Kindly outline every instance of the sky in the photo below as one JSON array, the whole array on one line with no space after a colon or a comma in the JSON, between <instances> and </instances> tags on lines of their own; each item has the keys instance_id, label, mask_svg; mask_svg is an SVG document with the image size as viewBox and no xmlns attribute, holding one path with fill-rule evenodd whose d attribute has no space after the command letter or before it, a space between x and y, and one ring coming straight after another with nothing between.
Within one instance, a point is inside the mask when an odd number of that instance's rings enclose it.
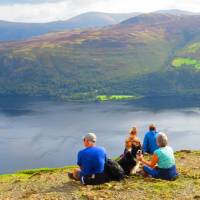
<instances>
[{"instance_id":1,"label":"sky","mask_svg":"<svg viewBox=\"0 0 200 200\"><path fill-rule=\"evenodd\" d=\"M47 22L61 20L65 20L85 12L96 11L114 13L123 13L142 12L146 13L151 12L158 10L174 9L178 9L190 11L195 12L200 12L200 0L0 0L0 20L12 21L23 22Z\"/></svg>"}]
</instances>

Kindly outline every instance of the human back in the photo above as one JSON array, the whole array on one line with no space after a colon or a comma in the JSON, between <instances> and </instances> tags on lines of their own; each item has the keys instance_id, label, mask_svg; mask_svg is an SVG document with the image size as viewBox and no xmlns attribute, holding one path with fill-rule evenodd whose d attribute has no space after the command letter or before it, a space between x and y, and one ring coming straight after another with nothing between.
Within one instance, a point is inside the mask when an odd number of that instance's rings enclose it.
<instances>
[{"instance_id":1,"label":"human back","mask_svg":"<svg viewBox=\"0 0 200 200\"><path fill-rule=\"evenodd\" d=\"M77 163L80 167L81 165L81 171L82 175L88 175L92 174L101 173L103 172L106 158L106 152L104 148L103 147L99 147L93 146L91 147L87 147L79 152L78 155L78 161Z\"/></svg>"},{"instance_id":2,"label":"human back","mask_svg":"<svg viewBox=\"0 0 200 200\"><path fill-rule=\"evenodd\" d=\"M125 151L127 151L134 147L142 146L141 145L141 143L138 137L137 138L138 130L136 127L132 127L129 133L129 137L125 140Z\"/></svg>"},{"instance_id":3,"label":"human back","mask_svg":"<svg viewBox=\"0 0 200 200\"><path fill-rule=\"evenodd\" d=\"M144 164L143 168L145 172L146 173L151 176L155 178L158 178L168 180L173 180L177 178L178 177L178 173L177 173L175 160L174 153L171 147L168 146L168 139L166 134L161 132L160 132L157 137L156 141L157 143L159 148L158 149L154 151L151 161L145 161L147 160L143 159L143 156L141 155L136 158Z\"/></svg>"},{"instance_id":4,"label":"human back","mask_svg":"<svg viewBox=\"0 0 200 200\"><path fill-rule=\"evenodd\" d=\"M159 145L158 147L156 140L158 135L158 131L157 133L156 128L154 124L150 124L152 125L149 125L149 130L145 135L143 142L143 147L142 145L143 152L151 154L153 154L155 150L159 148Z\"/></svg>"},{"instance_id":5,"label":"human back","mask_svg":"<svg viewBox=\"0 0 200 200\"><path fill-rule=\"evenodd\" d=\"M165 147L160 148L156 150L155 150L154 154L156 154L158 158L158 167L161 168L169 168L173 166L174 164L175 166L175 162L174 153L171 147L167 146Z\"/></svg>"},{"instance_id":6,"label":"human back","mask_svg":"<svg viewBox=\"0 0 200 200\"><path fill-rule=\"evenodd\" d=\"M106 152L104 148L100 147L96 147L96 135L93 133L87 133L83 138L83 144L85 148L83 150L79 151L77 158L77 163L79 167L79 168L74 169L73 173L68 173L69 178L81 181L82 184L89 185L95 185L104 183L107 181L106 177L104 173L104 169L106 158Z\"/></svg>"}]
</instances>

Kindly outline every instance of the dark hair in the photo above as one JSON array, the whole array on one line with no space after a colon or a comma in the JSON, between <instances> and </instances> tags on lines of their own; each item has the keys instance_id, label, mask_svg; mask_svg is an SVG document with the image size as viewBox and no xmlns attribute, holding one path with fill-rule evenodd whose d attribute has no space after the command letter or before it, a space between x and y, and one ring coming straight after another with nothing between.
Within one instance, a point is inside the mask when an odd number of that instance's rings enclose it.
<instances>
[{"instance_id":1,"label":"dark hair","mask_svg":"<svg viewBox=\"0 0 200 200\"><path fill-rule=\"evenodd\" d=\"M149 127L150 132L151 131L155 131L156 130L156 126L154 124L150 124Z\"/></svg>"}]
</instances>

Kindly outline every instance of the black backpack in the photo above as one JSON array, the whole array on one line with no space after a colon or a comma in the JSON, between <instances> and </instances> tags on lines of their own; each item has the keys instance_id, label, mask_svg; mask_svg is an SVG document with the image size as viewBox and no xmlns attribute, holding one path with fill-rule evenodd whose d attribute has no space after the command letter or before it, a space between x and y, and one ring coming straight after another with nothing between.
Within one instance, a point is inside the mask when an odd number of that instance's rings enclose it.
<instances>
[{"instance_id":1,"label":"black backpack","mask_svg":"<svg viewBox=\"0 0 200 200\"><path fill-rule=\"evenodd\" d=\"M118 181L123 180L125 178L125 174L123 169L122 168L118 163L117 161L111 159L107 159L105 163L104 170L105 175L110 179L108 180L113 180Z\"/></svg>"}]
</instances>

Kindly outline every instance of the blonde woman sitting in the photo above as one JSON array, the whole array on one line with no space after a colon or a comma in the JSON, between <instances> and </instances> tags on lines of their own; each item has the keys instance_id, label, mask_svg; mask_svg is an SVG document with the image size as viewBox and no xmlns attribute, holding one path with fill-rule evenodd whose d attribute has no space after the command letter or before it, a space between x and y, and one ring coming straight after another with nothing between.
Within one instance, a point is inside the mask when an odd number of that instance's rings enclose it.
<instances>
[{"instance_id":1,"label":"blonde woman sitting","mask_svg":"<svg viewBox=\"0 0 200 200\"><path fill-rule=\"evenodd\" d=\"M141 149L141 144L139 138L137 137L138 131L136 127L132 127L129 133L129 137L125 140L125 148L124 153L121 157L121 158L118 162L120 165L124 170L126 175L130 175L131 172L134 167L135 167L136 163L136 155L139 149L140 151Z\"/></svg>"},{"instance_id":2,"label":"blonde woman sitting","mask_svg":"<svg viewBox=\"0 0 200 200\"><path fill-rule=\"evenodd\" d=\"M135 157L138 149L138 148L141 149L141 143L138 137L137 138L138 130L136 127L132 127L129 133L129 137L125 140L125 148L124 153L128 152L129 151L133 151L137 150L136 151L135 153L131 152L135 155Z\"/></svg>"}]
</instances>

